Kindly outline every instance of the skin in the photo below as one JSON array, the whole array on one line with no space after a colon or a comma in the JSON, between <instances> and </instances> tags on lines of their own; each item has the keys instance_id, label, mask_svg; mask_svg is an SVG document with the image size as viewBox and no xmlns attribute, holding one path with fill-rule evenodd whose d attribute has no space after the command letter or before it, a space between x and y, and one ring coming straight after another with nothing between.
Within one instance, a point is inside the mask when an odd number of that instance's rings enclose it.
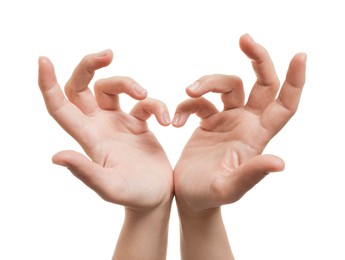
<instances>
[{"instance_id":1,"label":"skin","mask_svg":"<svg viewBox=\"0 0 345 260\"><path fill-rule=\"evenodd\" d=\"M83 148L87 156L81 154L74 151L62 151L53 156L53 162L59 165L67 167L73 174L107 201L125 206L126 212L125 222L114 254L113 259L164 259L166 254L169 215L173 193L173 181L172 168L164 151L152 132L148 128L146 121L153 113L161 125L166 126L170 124L169 114L164 103L147 97L147 91L132 79L125 77L113 77L99 80L94 85L94 96L88 86L94 75L95 71L110 64L113 56L110 50L86 56L75 69L71 77L65 86L65 96L57 82L53 65L47 57L39 57L39 84L48 112ZM122 112L119 103L119 93L124 93L139 101L129 114Z\"/></svg>"},{"instance_id":2,"label":"skin","mask_svg":"<svg viewBox=\"0 0 345 260\"><path fill-rule=\"evenodd\" d=\"M243 35L240 40L240 48L251 59L257 78L246 104L244 100L244 91L240 78L226 75L212 75L203 77L187 88L187 94L192 98L183 102L177 107L173 122L174 127L182 127L191 114L195 113L202 119L200 124L186 145L172 175L172 169L165 153L155 137L148 129L146 121L153 113L161 125L166 126L170 124L169 114L164 103L147 97L147 92L132 79L124 77L114 77L96 81L93 95L88 86L96 70L109 65L112 59L112 53L109 49L101 53L86 56L76 68L65 87L65 96L57 82L53 66L49 59L45 57L39 58L39 85L49 113L83 148L87 156L73 151L62 151L53 156L53 162L66 167L77 177L107 201L125 206L125 221L112 259L165 259L170 210L174 185L181 226L181 251L182 259L234 259L231 250L221 215L220 206L235 202L269 173L283 170L284 162L278 157L271 155L262 155L264 148L296 112L305 79L306 54L298 54L292 59L285 81L281 88L271 60L266 50L251 39L249 35ZM129 114L122 112L119 103L119 93L126 93L135 99L140 100ZM224 110L219 111L202 96L209 92L221 93Z\"/></svg>"},{"instance_id":3,"label":"skin","mask_svg":"<svg viewBox=\"0 0 345 260\"><path fill-rule=\"evenodd\" d=\"M252 62L253 68L258 77L245 104L243 85L241 79L235 76L223 75L211 75L203 77L187 88L186 92L191 98L181 103L177 108L172 122L175 127L182 127L190 115L194 113L201 118L200 126L195 131L186 145L174 170L175 194L181 222L181 251L183 259L233 259L221 216L220 205L232 203L238 200L269 173L284 170L284 161L275 155L262 155L263 150L268 143L284 126L296 112L305 81L306 55L301 53L294 56L290 63L285 80L281 87L272 62L266 50L248 35L243 35L240 39L240 47ZM213 104L201 97L208 92L220 93L224 106L224 111L218 111Z\"/></svg>"}]
</instances>

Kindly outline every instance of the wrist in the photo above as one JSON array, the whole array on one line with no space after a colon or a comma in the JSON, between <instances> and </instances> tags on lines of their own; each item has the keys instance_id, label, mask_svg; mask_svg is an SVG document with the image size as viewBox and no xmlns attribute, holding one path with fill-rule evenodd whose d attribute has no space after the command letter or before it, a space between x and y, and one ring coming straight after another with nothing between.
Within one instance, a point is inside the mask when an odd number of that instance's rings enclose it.
<instances>
[{"instance_id":1,"label":"wrist","mask_svg":"<svg viewBox=\"0 0 345 260\"><path fill-rule=\"evenodd\" d=\"M220 214L220 206L205 208L196 207L192 205L186 201L177 197L176 198L176 203L180 218L182 217L185 218L200 219L200 220L209 218L216 214Z\"/></svg>"},{"instance_id":2,"label":"wrist","mask_svg":"<svg viewBox=\"0 0 345 260\"><path fill-rule=\"evenodd\" d=\"M213 223L214 222L218 222L216 223L222 222L221 209L220 207L217 207L205 209L199 210L201 209L196 209L192 207L183 201L176 199L176 202L179 216L181 225L182 232L184 230L195 228L197 228L205 224L209 225Z\"/></svg>"},{"instance_id":3,"label":"wrist","mask_svg":"<svg viewBox=\"0 0 345 260\"><path fill-rule=\"evenodd\" d=\"M118 241L113 258L114 260L121 259L139 259L160 260L165 258L167 249L168 231L169 221L171 206L171 200L170 202L152 209L145 209L125 208L125 220Z\"/></svg>"},{"instance_id":4,"label":"wrist","mask_svg":"<svg viewBox=\"0 0 345 260\"><path fill-rule=\"evenodd\" d=\"M171 209L172 199L169 200L169 201L161 205L157 206L153 208L139 208L125 207L125 222L124 224L132 222L139 223L146 221L144 222L150 222L148 223L155 221L160 220L164 222L168 221L169 219Z\"/></svg>"},{"instance_id":5,"label":"wrist","mask_svg":"<svg viewBox=\"0 0 345 260\"><path fill-rule=\"evenodd\" d=\"M139 234L137 235L144 234L149 234L156 237L166 237L168 233L168 226L170 215L172 200L162 205L160 205L154 208L145 209L141 209L126 207L125 210L125 218L123 226L125 230L131 230L131 232L135 232Z\"/></svg>"},{"instance_id":6,"label":"wrist","mask_svg":"<svg viewBox=\"0 0 345 260\"><path fill-rule=\"evenodd\" d=\"M180 221L181 249L182 259L194 260L195 259L208 259L212 258L222 260L227 260L234 259L232 253L228 240L224 224L223 223L221 212L221 208L217 207L200 210L196 210L186 203L177 199L176 205L177 204Z\"/></svg>"}]
</instances>

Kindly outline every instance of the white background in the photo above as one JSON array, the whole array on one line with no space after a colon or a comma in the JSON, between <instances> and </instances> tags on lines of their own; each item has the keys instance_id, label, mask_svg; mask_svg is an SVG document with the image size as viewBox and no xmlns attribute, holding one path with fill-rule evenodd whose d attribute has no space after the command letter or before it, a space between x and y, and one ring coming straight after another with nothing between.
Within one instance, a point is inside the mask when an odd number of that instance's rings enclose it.
<instances>
[{"instance_id":1,"label":"white background","mask_svg":"<svg viewBox=\"0 0 345 260\"><path fill-rule=\"evenodd\" d=\"M0 197L0 259L70 260L79 259L110 259L121 227L124 214L122 207L104 202L65 169L51 164L51 156L58 151L66 149L80 150L79 146L48 116L37 85L37 59L41 54L50 57L54 63L60 84L64 85L75 66L84 55L110 48L114 51L115 57L112 65L96 73L96 79L117 75L131 76L149 91L149 95L166 102L172 115L177 104L186 98L184 88L203 75L215 73L234 74L243 78L247 95L256 78L250 63L238 46L238 38L246 32L269 50L279 76L282 82L290 60L296 52L308 53L307 81L298 113L272 141L264 152L279 155L286 161L285 172L270 175L237 203L223 207L224 220L236 260L309 260L345 260L345 235L344 128L344 81L345 39L344 34L345 14L340 1L272 1L105 1L0 1L0 196ZM183 129L163 128L150 118L150 127L160 140L174 165L181 150L199 121L193 116ZM179 229L175 205L173 205L169 236L168 259L179 259ZM124 109L129 110L135 101L122 97ZM218 95L208 95L220 106Z\"/></svg>"}]
</instances>

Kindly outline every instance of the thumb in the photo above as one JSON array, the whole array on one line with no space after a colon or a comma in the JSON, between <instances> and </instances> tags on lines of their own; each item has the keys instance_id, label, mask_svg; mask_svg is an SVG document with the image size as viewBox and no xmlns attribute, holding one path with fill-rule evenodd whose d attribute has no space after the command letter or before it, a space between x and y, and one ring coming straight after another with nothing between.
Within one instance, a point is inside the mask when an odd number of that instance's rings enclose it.
<instances>
[{"instance_id":1,"label":"thumb","mask_svg":"<svg viewBox=\"0 0 345 260\"><path fill-rule=\"evenodd\" d=\"M222 200L223 204L227 204L232 203L238 200L248 191L252 188L264 178L268 173L282 171L285 165L283 160L277 156L271 155L260 155L254 157L248 161L244 163L234 170L230 175L225 178L218 180L218 188L222 195Z\"/></svg>"},{"instance_id":2,"label":"thumb","mask_svg":"<svg viewBox=\"0 0 345 260\"><path fill-rule=\"evenodd\" d=\"M60 165L66 167L79 179L92 189L97 192L99 192L102 186L103 181L102 174L104 172L104 168L98 164L92 161L85 156L77 152L73 151L61 151L53 156L52 160L54 164Z\"/></svg>"}]
</instances>

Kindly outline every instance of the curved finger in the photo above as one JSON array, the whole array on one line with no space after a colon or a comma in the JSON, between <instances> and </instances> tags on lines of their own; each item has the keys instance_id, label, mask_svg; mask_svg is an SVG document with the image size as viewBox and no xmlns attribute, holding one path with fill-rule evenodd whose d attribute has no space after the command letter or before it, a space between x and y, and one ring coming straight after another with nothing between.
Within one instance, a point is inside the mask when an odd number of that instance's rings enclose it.
<instances>
[{"instance_id":1,"label":"curved finger","mask_svg":"<svg viewBox=\"0 0 345 260\"><path fill-rule=\"evenodd\" d=\"M118 94L125 93L137 100L143 99L147 96L147 92L145 89L132 79L128 77L110 77L112 78L101 79L96 82L94 87L95 95L96 100L99 107L106 110L116 110L120 109L119 103L119 99Z\"/></svg>"},{"instance_id":2,"label":"curved finger","mask_svg":"<svg viewBox=\"0 0 345 260\"><path fill-rule=\"evenodd\" d=\"M93 77L96 70L106 66L110 64L112 60L113 55L111 50L106 50L97 54L92 54L85 56L77 66L74 71L71 77L65 86L65 91L66 95L70 101L76 105L80 110L86 114L91 114L97 109L97 105L94 99L94 97L88 86Z\"/></svg>"},{"instance_id":3,"label":"curved finger","mask_svg":"<svg viewBox=\"0 0 345 260\"><path fill-rule=\"evenodd\" d=\"M251 59L253 68L257 76L257 80L252 89L250 95L248 99L247 105L252 108L261 110L263 109L274 100L278 91L280 84L279 80L277 75L272 61L266 49L260 45L255 42L247 33L240 38L240 47L247 57Z\"/></svg>"},{"instance_id":4,"label":"curved finger","mask_svg":"<svg viewBox=\"0 0 345 260\"><path fill-rule=\"evenodd\" d=\"M39 73L38 80L39 86L41 91L48 111L51 116L69 133L75 136L76 132L85 124L85 117L83 113L66 99L57 81L53 65L50 60L46 57L39 57Z\"/></svg>"},{"instance_id":5,"label":"curved finger","mask_svg":"<svg viewBox=\"0 0 345 260\"><path fill-rule=\"evenodd\" d=\"M293 116L297 110L305 81L306 77L306 54L300 53L294 56L290 63L289 68L287 72L286 79L282 87L278 97L264 112L262 116L262 122L267 129L272 129L274 134L280 130L289 120Z\"/></svg>"},{"instance_id":6,"label":"curved finger","mask_svg":"<svg viewBox=\"0 0 345 260\"><path fill-rule=\"evenodd\" d=\"M168 110L166 104L158 100L150 98L145 98L147 99L138 102L133 108L130 113L133 116L140 120L145 121L153 114L156 118L159 123L164 126L168 126L171 122Z\"/></svg>"},{"instance_id":7,"label":"curved finger","mask_svg":"<svg viewBox=\"0 0 345 260\"><path fill-rule=\"evenodd\" d=\"M203 119L207 118L214 114L219 112L217 108L210 102L201 96L200 98L196 98L188 99L181 103L177 106L176 111L174 117L172 121L173 126L178 127L179 127L183 126L186 122L189 116L194 113L199 117Z\"/></svg>"},{"instance_id":8,"label":"curved finger","mask_svg":"<svg viewBox=\"0 0 345 260\"><path fill-rule=\"evenodd\" d=\"M228 110L234 108L243 106L244 102L244 92L242 80L239 77L231 75L224 75L217 74L205 76L195 82L186 89L187 94L192 97L199 97L209 92L221 93L221 97L224 104L224 110Z\"/></svg>"},{"instance_id":9,"label":"curved finger","mask_svg":"<svg viewBox=\"0 0 345 260\"><path fill-rule=\"evenodd\" d=\"M263 179L268 173L282 171L285 166L284 161L280 158L276 156L270 155L259 155L242 164L228 175L229 176L219 178L215 181L213 187L220 200L221 204L227 204L232 203L238 200L247 192Z\"/></svg>"}]
</instances>

